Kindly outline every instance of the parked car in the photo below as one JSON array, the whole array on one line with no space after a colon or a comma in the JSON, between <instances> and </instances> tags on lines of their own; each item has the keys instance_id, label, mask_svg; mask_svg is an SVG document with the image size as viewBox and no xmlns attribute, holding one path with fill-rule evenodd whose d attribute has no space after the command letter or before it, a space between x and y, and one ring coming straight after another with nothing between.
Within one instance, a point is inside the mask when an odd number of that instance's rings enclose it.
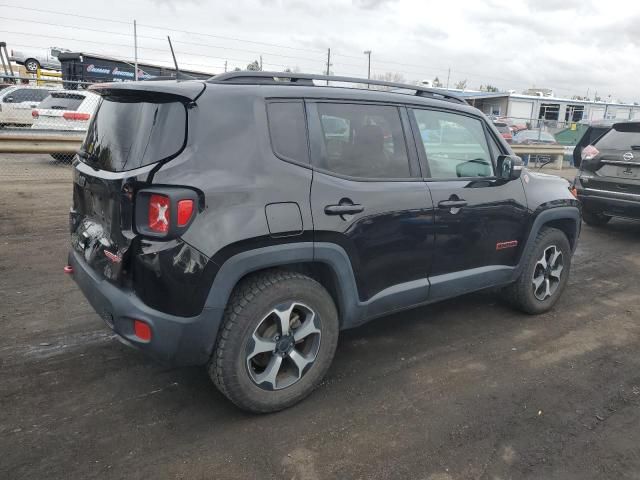
<instances>
[{"instance_id":1,"label":"parked car","mask_svg":"<svg viewBox=\"0 0 640 480\"><path fill-rule=\"evenodd\" d=\"M576 167L580 165L582 152L584 148L592 144L600 137L610 130L615 122L613 121L604 121L602 122L594 123L588 126L580 140L577 143L573 151L573 163Z\"/></svg>"},{"instance_id":2,"label":"parked car","mask_svg":"<svg viewBox=\"0 0 640 480\"><path fill-rule=\"evenodd\" d=\"M339 332L378 317L485 288L502 287L504 298L526 313L537 314L551 310L565 288L581 225L579 205L565 179L523 171L521 161L482 113L457 97L417 86L393 85L418 94L314 85L315 80L389 85L371 80L266 72L228 72L204 81L163 81L102 84L90 88L103 97L73 166L73 206L70 213L71 247L66 268L107 325L129 344L160 360L175 365L205 365L218 389L239 407L256 412L271 412L291 406L309 394L325 375L335 353Z\"/></svg>"},{"instance_id":3,"label":"parked car","mask_svg":"<svg viewBox=\"0 0 640 480\"><path fill-rule=\"evenodd\" d=\"M505 117L501 117L497 119L498 122L505 123L508 125L512 132L514 134L522 130L526 130L527 129L526 122L524 123L519 123L517 122L513 119Z\"/></svg>"},{"instance_id":4,"label":"parked car","mask_svg":"<svg viewBox=\"0 0 640 480\"><path fill-rule=\"evenodd\" d=\"M87 130L90 120L98 105L100 97L93 92L78 90L61 90L54 91L40 103L38 107L32 111L33 122L32 129L49 130L62 130L83 131Z\"/></svg>"},{"instance_id":5,"label":"parked car","mask_svg":"<svg viewBox=\"0 0 640 480\"><path fill-rule=\"evenodd\" d=\"M29 126L33 123L32 110L37 107L50 94L51 88L32 86L11 86L0 90L0 127L9 126Z\"/></svg>"},{"instance_id":6,"label":"parked car","mask_svg":"<svg viewBox=\"0 0 640 480\"><path fill-rule=\"evenodd\" d=\"M558 144L554 136L548 132L536 130L523 130L516 133L513 137L513 143L518 144Z\"/></svg>"},{"instance_id":7,"label":"parked car","mask_svg":"<svg viewBox=\"0 0 640 480\"><path fill-rule=\"evenodd\" d=\"M494 122L494 125L503 138L509 143L511 143L513 139L512 131L510 127L505 123L501 122Z\"/></svg>"},{"instance_id":8,"label":"parked car","mask_svg":"<svg viewBox=\"0 0 640 480\"><path fill-rule=\"evenodd\" d=\"M640 219L640 122L634 121L614 124L603 134L599 136L589 145L582 149L578 163L579 171L573 183L582 204L583 218L587 224L597 226L605 224L613 217ZM582 148L577 145L576 150Z\"/></svg>"},{"instance_id":9,"label":"parked car","mask_svg":"<svg viewBox=\"0 0 640 480\"><path fill-rule=\"evenodd\" d=\"M11 54L9 60L24 66L29 72L35 72L40 68L48 70L52 70L61 71L61 64L57 57L60 53L70 51L68 50L55 47L50 48L45 50L35 50L23 51L11 50Z\"/></svg>"}]
</instances>

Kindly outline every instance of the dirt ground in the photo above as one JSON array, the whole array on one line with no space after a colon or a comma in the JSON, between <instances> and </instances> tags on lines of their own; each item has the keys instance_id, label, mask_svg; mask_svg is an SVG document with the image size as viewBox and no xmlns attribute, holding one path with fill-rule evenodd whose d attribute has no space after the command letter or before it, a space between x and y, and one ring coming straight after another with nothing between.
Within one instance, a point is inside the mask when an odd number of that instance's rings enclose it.
<instances>
[{"instance_id":1,"label":"dirt ground","mask_svg":"<svg viewBox=\"0 0 640 480\"><path fill-rule=\"evenodd\" d=\"M45 156L28 157L0 155L0 479L149 479L415 479L434 480L477 479L640 479L640 224L616 220L603 229L584 227L567 291L553 312L537 317L518 314L502 304L496 294L481 293L382 319L343 334L332 369L319 390L298 406L273 415L255 416L239 411L217 392L202 368L168 369L116 341L63 271L68 241L67 214L70 201L70 170Z\"/></svg>"}]
</instances>

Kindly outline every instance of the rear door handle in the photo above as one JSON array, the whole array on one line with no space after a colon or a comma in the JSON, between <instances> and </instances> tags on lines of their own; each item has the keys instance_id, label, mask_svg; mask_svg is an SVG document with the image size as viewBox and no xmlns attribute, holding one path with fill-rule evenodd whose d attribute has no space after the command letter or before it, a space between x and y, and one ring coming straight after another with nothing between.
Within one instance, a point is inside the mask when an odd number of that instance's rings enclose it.
<instances>
[{"instance_id":1,"label":"rear door handle","mask_svg":"<svg viewBox=\"0 0 640 480\"><path fill-rule=\"evenodd\" d=\"M465 200L445 200L438 203L438 207L443 209L460 208L467 206L468 202Z\"/></svg>"},{"instance_id":2,"label":"rear door handle","mask_svg":"<svg viewBox=\"0 0 640 480\"><path fill-rule=\"evenodd\" d=\"M347 215L360 213L364 211L364 206L359 204L341 204L337 205L327 205L324 210L325 214L330 215Z\"/></svg>"}]
</instances>

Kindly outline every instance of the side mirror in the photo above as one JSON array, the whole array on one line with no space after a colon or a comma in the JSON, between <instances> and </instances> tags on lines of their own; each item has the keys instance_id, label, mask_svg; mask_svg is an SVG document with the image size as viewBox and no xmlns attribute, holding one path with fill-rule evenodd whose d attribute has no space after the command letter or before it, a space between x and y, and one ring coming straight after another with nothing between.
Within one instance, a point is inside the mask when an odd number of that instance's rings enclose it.
<instances>
[{"instance_id":1,"label":"side mirror","mask_svg":"<svg viewBox=\"0 0 640 480\"><path fill-rule=\"evenodd\" d=\"M498 170L497 177L505 181L511 181L519 178L522 172L523 166L523 162L520 157L513 155L500 155L497 164Z\"/></svg>"},{"instance_id":2,"label":"side mirror","mask_svg":"<svg viewBox=\"0 0 640 480\"><path fill-rule=\"evenodd\" d=\"M3 102L6 103L13 103L14 101L13 97L9 96L5 98Z\"/></svg>"}]
</instances>

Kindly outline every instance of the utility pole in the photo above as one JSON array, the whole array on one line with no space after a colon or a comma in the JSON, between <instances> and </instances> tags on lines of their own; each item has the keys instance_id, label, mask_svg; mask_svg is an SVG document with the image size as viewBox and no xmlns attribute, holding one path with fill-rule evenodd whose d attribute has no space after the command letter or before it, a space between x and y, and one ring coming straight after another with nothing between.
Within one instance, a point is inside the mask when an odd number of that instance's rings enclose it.
<instances>
[{"instance_id":1,"label":"utility pole","mask_svg":"<svg viewBox=\"0 0 640 480\"><path fill-rule=\"evenodd\" d=\"M261 54L260 57L260 71L263 71L263 59Z\"/></svg>"},{"instance_id":2,"label":"utility pole","mask_svg":"<svg viewBox=\"0 0 640 480\"><path fill-rule=\"evenodd\" d=\"M363 52L363 53L368 56L368 75L367 77L370 81L371 75L371 55L372 51L371 50L367 50ZM370 84L367 84L367 88L370 88Z\"/></svg>"},{"instance_id":3,"label":"utility pole","mask_svg":"<svg viewBox=\"0 0 640 480\"><path fill-rule=\"evenodd\" d=\"M225 60L224 69L225 74L227 71L227 61Z\"/></svg>"},{"instance_id":4,"label":"utility pole","mask_svg":"<svg viewBox=\"0 0 640 480\"><path fill-rule=\"evenodd\" d=\"M138 56L137 49L138 51L137 44L137 24L135 18L133 23L134 29L134 66L135 70L134 75L134 81L138 81Z\"/></svg>"},{"instance_id":5,"label":"utility pole","mask_svg":"<svg viewBox=\"0 0 640 480\"><path fill-rule=\"evenodd\" d=\"M331 50L332 49L328 48L327 61L326 75L329 76L330 74L330 70L331 62L330 64L331 58ZM326 85L329 85L329 81L327 78L326 83Z\"/></svg>"},{"instance_id":6,"label":"utility pole","mask_svg":"<svg viewBox=\"0 0 640 480\"><path fill-rule=\"evenodd\" d=\"M448 72L446 86L447 91L449 89L449 85L450 75L451 70L449 67Z\"/></svg>"}]
</instances>

